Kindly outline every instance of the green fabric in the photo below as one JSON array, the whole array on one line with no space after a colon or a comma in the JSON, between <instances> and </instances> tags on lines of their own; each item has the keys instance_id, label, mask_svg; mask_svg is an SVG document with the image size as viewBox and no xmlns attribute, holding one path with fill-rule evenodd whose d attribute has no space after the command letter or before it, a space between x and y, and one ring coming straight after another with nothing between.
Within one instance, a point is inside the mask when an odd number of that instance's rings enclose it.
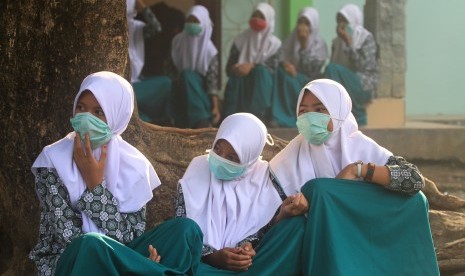
<instances>
[{"instance_id":1,"label":"green fabric","mask_svg":"<svg viewBox=\"0 0 465 276\"><path fill-rule=\"evenodd\" d=\"M173 115L176 127L187 128L195 128L201 121L210 121L212 117L211 104L209 97L204 88L204 79L200 74L195 71L186 69L181 72L180 78L173 83L172 99Z\"/></svg>"},{"instance_id":2,"label":"green fabric","mask_svg":"<svg viewBox=\"0 0 465 276\"><path fill-rule=\"evenodd\" d=\"M77 238L69 245L61 255L57 266L56 275L154 275L194 275L198 268L202 252L202 244L203 236L200 229L196 223L189 219L177 218L165 222L135 239L126 246L104 235L96 233L87 233ZM148 249L150 244L154 246L161 257L160 264L148 259L149 254Z\"/></svg>"},{"instance_id":3,"label":"green fabric","mask_svg":"<svg viewBox=\"0 0 465 276\"><path fill-rule=\"evenodd\" d=\"M280 222L269 230L262 239L256 249L256 254L252 260L252 265L247 271L241 272L223 270L216 268L202 262L198 271L198 275L276 275L301 275L301 251L305 224L306 220L304 216L299 216L287 219Z\"/></svg>"},{"instance_id":4,"label":"green fabric","mask_svg":"<svg viewBox=\"0 0 465 276\"><path fill-rule=\"evenodd\" d=\"M372 91L365 91L363 90L359 76L354 72L347 68L343 66L338 64L331 63L326 66L324 73L324 77L338 82L344 86L349 94L351 98L352 102L352 112L359 126L363 126L367 124L366 104L370 102L372 97Z\"/></svg>"},{"instance_id":5,"label":"green fabric","mask_svg":"<svg viewBox=\"0 0 465 276\"><path fill-rule=\"evenodd\" d=\"M240 77L235 75L229 77L225 90L225 95L223 105L223 118L238 112L248 112L253 114L264 121L268 121L270 115L272 90L273 86L273 79L272 74L266 66L262 65L256 65L247 76Z\"/></svg>"},{"instance_id":6,"label":"green fabric","mask_svg":"<svg viewBox=\"0 0 465 276\"><path fill-rule=\"evenodd\" d=\"M139 114L141 119L147 122L158 124L162 124L170 120L170 100L170 94L172 87L172 83L170 78L165 76L156 76L139 81L132 84L137 102Z\"/></svg>"},{"instance_id":7,"label":"green fabric","mask_svg":"<svg viewBox=\"0 0 465 276\"><path fill-rule=\"evenodd\" d=\"M296 127L296 107L300 91L309 80L309 78L299 72L294 78L281 67L283 66L279 66L275 74L272 101L272 119L282 127Z\"/></svg>"},{"instance_id":8,"label":"green fabric","mask_svg":"<svg viewBox=\"0 0 465 276\"><path fill-rule=\"evenodd\" d=\"M439 271L433 244L428 215L428 204L425 196L421 192L412 196L406 196L391 192L380 186L363 182L348 180L321 178L309 181L302 188L303 193L309 201L308 221L306 226L302 259L304 275L439 275Z\"/></svg>"}]
</instances>

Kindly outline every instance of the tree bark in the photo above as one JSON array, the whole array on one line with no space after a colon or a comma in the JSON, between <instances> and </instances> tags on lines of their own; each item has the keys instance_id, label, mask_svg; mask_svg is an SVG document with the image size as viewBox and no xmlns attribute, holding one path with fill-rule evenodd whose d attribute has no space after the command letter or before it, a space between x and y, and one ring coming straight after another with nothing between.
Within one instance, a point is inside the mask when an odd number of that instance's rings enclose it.
<instances>
[{"instance_id":1,"label":"tree bark","mask_svg":"<svg viewBox=\"0 0 465 276\"><path fill-rule=\"evenodd\" d=\"M125 3L121 1L102 1L2 0L0 4L0 67L3 71L0 75L0 144L2 148L0 154L0 275L30 275L34 269L32 262L26 256L37 241L38 233L39 208L34 189L34 180L29 168L43 147L64 137L71 129L69 122L72 112L73 100L83 78L93 72L104 70L112 71L128 78L129 74L126 17ZM204 153L205 149L210 148L216 129L184 130L155 126L139 121L137 108L123 137L145 154L155 167L163 184L155 191L155 195L148 207L148 228L173 215L174 199L177 182L193 157ZM465 218L463 213L447 211L431 211L431 222L441 268L450 271L465 271L458 261L464 259ZM288 143L275 137L275 146L265 146L264 160L269 160ZM432 194L427 194L440 207L442 196L431 181ZM459 198L440 210L461 210L463 206ZM461 222L452 226L451 221Z\"/></svg>"}]
</instances>

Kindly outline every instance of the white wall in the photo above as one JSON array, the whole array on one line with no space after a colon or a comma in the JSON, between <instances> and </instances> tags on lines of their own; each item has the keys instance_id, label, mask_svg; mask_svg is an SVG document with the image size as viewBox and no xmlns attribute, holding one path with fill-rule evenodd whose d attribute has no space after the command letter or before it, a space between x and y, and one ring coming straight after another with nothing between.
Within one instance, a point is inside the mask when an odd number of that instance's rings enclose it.
<instances>
[{"instance_id":1,"label":"white wall","mask_svg":"<svg viewBox=\"0 0 465 276\"><path fill-rule=\"evenodd\" d=\"M407 0L406 13L407 66L406 79L406 115L465 115L465 76L464 72L465 60L465 0ZM336 0L313 0L314 7L320 12L320 32L330 48L331 42L335 35L335 16L339 8L348 1ZM358 5L363 8L365 0L349 1Z\"/></svg>"}]
</instances>

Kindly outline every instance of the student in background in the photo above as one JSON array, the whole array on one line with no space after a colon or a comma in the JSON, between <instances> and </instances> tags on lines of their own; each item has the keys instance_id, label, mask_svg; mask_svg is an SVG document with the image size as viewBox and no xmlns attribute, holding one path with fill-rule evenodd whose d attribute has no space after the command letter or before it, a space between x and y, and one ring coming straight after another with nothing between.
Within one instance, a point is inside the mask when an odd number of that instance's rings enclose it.
<instances>
[{"instance_id":1,"label":"student in background","mask_svg":"<svg viewBox=\"0 0 465 276\"><path fill-rule=\"evenodd\" d=\"M365 29L363 25L363 14L359 7L353 4L345 4L339 11L336 16L337 26L336 30L337 36L333 41L330 64L325 68L324 77L334 80L342 84L347 90L352 100L352 112L356 119L359 126L363 126L367 124L367 118L366 107L371 101L375 94L378 82L377 55L377 45L372 33Z\"/></svg>"},{"instance_id":2,"label":"student in background","mask_svg":"<svg viewBox=\"0 0 465 276\"><path fill-rule=\"evenodd\" d=\"M252 14L249 22L250 28L244 31L236 37L231 48L226 68L226 73L229 78L226 86L223 107L222 117L224 118L236 112L248 112L255 115L265 122L270 120L272 88L273 86L273 74L278 65L279 61L281 41L277 37L273 35L275 24L275 12L271 5L262 2L257 5Z\"/></svg>"},{"instance_id":3,"label":"student in background","mask_svg":"<svg viewBox=\"0 0 465 276\"><path fill-rule=\"evenodd\" d=\"M167 63L165 69L165 73L172 78L173 82L172 96L172 113L175 122L175 126L185 128L196 128L209 127L218 123L220 119L220 114L218 96L218 85L219 65L218 52L211 39L213 26L207 9L203 6L199 5L195 5L188 13L185 26L183 31L174 37L172 43L171 58Z\"/></svg>"},{"instance_id":4,"label":"student in background","mask_svg":"<svg viewBox=\"0 0 465 276\"><path fill-rule=\"evenodd\" d=\"M326 43L319 34L319 14L316 9L309 7L305 7L300 11L295 29L283 44L282 49L281 63L276 72L274 80L272 103L272 126L289 127L295 127L296 116L295 113L295 108L300 90L306 83L314 79L321 77L321 70L328 57L328 51Z\"/></svg>"}]
</instances>

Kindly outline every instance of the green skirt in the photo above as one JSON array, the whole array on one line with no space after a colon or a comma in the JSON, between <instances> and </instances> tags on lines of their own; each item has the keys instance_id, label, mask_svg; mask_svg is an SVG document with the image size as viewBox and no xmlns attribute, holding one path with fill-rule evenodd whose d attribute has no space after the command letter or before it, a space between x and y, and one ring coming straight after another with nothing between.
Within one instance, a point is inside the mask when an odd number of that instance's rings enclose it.
<instances>
[{"instance_id":1,"label":"green skirt","mask_svg":"<svg viewBox=\"0 0 465 276\"><path fill-rule=\"evenodd\" d=\"M421 192L412 196L406 196L391 192L380 186L363 182L348 180L322 178L309 181L302 188L303 193L309 201L309 210L302 252L303 275L439 275L439 271L429 223L427 198Z\"/></svg>"},{"instance_id":2,"label":"green skirt","mask_svg":"<svg viewBox=\"0 0 465 276\"><path fill-rule=\"evenodd\" d=\"M247 76L230 76L226 85L223 106L223 111L222 115L223 119L232 114L239 112L245 112L252 113L265 122L269 120L270 115L272 90L273 86L273 79L272 74L266 66L262 65L256 65Z\"/></svg>"},{"instance_id":3,"label":"green skirt","mask_svg":"<svg viewBox=\"0 0 465 276\"><path fill-rule=\"evenodd\" d=\"M304 216L298 216L283 220L268 231L255 249L256 253L252 260L252 264L247 271L240 272L224 270L216 268L202 262L198 271L198 275L277 275L301 275L301 251L306 220Z\"/></svg>"},{"instance_id":4,"label":"green skirt","mask_svg":"<svg viewBox=\"0 0 465 276\"><path fill-rule=\"evenodd\" d=\"M176 127L185 128L195 128L200 123L204 121L210 122L212 118L212 114L211 110L212 106L208 95L204 88L204 78L198 73L192 70L183 70L180 75L179 79L174 82L173 85L172 97L171 101L173 109L172 110L172 115L174 119Z\"/></svg>"},{"instance_id":5,"label":"green skirt","mask_svg":"<svg viewBox=\"0 0 465 276\"><path fill-rule=\"evenodd\" d=\"M137 102L139 117L146 122L162 125L167 125L171 122L170 113L170 95L172 87L172 83L170 78L165 76L156 76L139 81L132 84Z\"/></svg>"},{"instance_id":6,"label":"green skirt","mask_svg":"<svg viewBox=\"0 0 465 276\"><path fill-rule=\"evenodd\" d=\"M272 120L277 123L281 127L296 127L296 111L297 101L301 90L309 80L309 78L299 72L294 78L281 67L283 66L279 66L275 74L272 101Z\"/></svg>"},{"instance_id":7,"label":"green skirt","mask_svg":"<svg viewBox=\"0 0 465 276\"><path fill-rule=\"evenodd\" d=\"M347 68L343 66L338 64L331 63L326 66L324 73L324 77L338 82L345 87L351 98L352 102L352 112L359 126L363 126L367 124L367 119L366 104L370 102L372 98L372 91L365 91L363 90L359 76L354 72Z\"/></svg>"},{"instance_id":8,"label":"green skirt","mask_svg":"<svg viewBox=\"0 0 465 276\"><path fill-rule=\"evenodd\" d=\"M75 239L65 250L60 257L56 271L56 275L154 275L196 275L202 252L203 236L200 229L196 223L189 219L177 218L165 222L135 239L127 245L122 244L107 236L96 233L87 233ZM161 257L160 264L148 259L149 253L148 249L149 245L153 245Z\"/></svg>"}]
</instances>

